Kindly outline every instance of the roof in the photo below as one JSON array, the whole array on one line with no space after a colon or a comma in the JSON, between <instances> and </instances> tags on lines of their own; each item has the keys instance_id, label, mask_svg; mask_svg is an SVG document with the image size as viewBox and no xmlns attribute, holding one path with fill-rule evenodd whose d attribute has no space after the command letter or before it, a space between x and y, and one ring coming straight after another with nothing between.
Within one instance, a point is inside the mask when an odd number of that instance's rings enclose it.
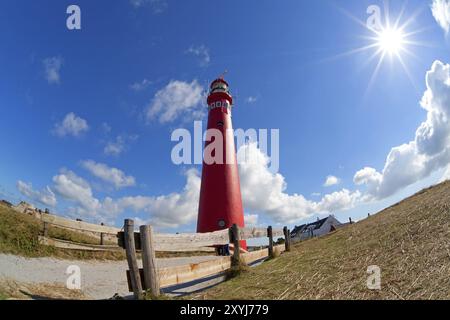
<instances>
[{"instance_id":1,"label":"roof","mask_svg":"<svg viewBox=\"0 0 450 320\"><path fill-rule=\"evenodd\" d=\"M219 82L226 84L228 87L229 85L227 81L226 81L222 78L218 78L213 81L212 82L210 86L212 89L213 84Z\"/></svg>"},{"instance_id":2,"label":"roof","mask_svg":"<svg viewBox=\"0 0 450 320\"><path fill-rule=\"evenodd\" d=\"M300 226L295 226L295 227L292 231L292 233L293 235L305 232L307 230L316 230L321 228L322 226L330 217L328 217L323 219L322 219L312 223L306 224L304 224Z\"/></svg>"}]
</instances>

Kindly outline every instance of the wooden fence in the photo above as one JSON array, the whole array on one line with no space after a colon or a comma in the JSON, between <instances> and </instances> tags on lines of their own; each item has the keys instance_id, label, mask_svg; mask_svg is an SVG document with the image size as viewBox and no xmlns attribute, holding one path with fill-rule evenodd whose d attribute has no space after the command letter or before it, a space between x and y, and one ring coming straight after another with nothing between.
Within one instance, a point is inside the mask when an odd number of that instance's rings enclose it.
<instances>
[{"instance_id":1,"label":"wooden fence","mask_svg":"<svg viewBox=\"0 0 450 320\"><path fill-rule=\"evenodd\" d=\"M134 232L134 220L126 219L124 226L124 231L118 234L118 244L125 249L129 268L127 275L130 291L134 293L135 299L143 299L143 291L150 291L154 296L158 296L161 288L197 280L226 271L234 266L247 265L267 257L274 257L276 251L290 251L290 232L287 227L278 230L271 227L266 228L240 228L234 225L229 229L216 232L200 234L154 234L151 226L140 226L140 232ZM222 246L229 245L232 249L232 255L217 258L213 260L195 264L164 268L157 268L155 256L155 251L163 249L167 251L178 251L186 247L195 248ZM239 241L263 237L269 237L269 245L267 249L251 252L242 252ZM285 244L280 246L274 246L273 237L285 237ZM139 269L136 254L136 250L142 250L142 260L143 268Z\"/></svg>"},{"instance_id":2,"label":"wooden fence","mask_svg":"<svg viewBox=\"0 0 450 320\"><path fill-rule=\"evenodd\" d=\"M50 246L57 248L72 250L91 251L118 251L123 249L116 245L96 245L92 244L78 243L66 240L56 239L43 236L39 236L38 239L39 243L43 245Z\"/></svg>"},{"instance_id":3,"label":"wooden fence","mask_svg":"<svg viewBox=\"0 0 450 320\"><path fill-rule=\"evenodd\" d=\"M96 251L109 251L122 250L123 247L116 245L118 235L123 235L122 229L103 225L98 225L80 221L76 221L50 214L43 213L36 216L36 218L42 221L42 235L38 237L41 244L69 250ZM214 248L208 246L210 242L207 235L193 238L189 235L160 234L156 234L155 239L157 243L155 250L162 252L190 252L194 251L209 252L215 252ZM89 244L57 239L49 237L49 226L70 230L94 237L98 238L98 244ZM226 231L222 236L226 239ZM140 246L137 251L141 251ZM139 239L139 233L136 234Z\"/></svg>"},{"instance_id":4,"label":"wooden fence","mask_svg":"<svg viewBox=\"0 0 450 320\"><path fill-rule=\"evenodd\" d=\"M76 221L50 214L42 213L37 218L41 220L43 228L42 235L38 237L41 244L71 250L96 251L107 251L120 250L121 248L116 245L107 244L108 241L114 243L117 235L121 229L103 225L104 224L98 225L80 221ZM98 237L98 244L90 244L74 242L65 240L55 239L49 237L49 226L54 226L63 229L72 230L76 232L94 237Z\"/></svg>"}]
</instances>

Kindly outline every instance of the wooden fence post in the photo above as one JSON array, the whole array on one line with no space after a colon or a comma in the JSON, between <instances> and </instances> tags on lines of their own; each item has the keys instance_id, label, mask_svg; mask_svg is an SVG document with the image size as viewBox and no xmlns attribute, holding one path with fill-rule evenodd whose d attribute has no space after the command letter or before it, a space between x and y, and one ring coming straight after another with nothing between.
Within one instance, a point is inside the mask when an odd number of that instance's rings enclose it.
<instances>
[{"instance_id":1,"label":"wooden fence post","mask_svg":"<svg viewBox=\"0 0 450 320\"><path fill-rule=\"evenodd\" d=\"M288 252L291 250L290 245L291 244L290 241L290 233L286 225L283 229L283 231L285 239L285 251Z\"/></svg>"},{"instance_id":2,"label":"wooden fence post","mask_svg":"<svg viewBox=\"0 0 450 320\"><path fill-rule=\"evenodd\" d=\"M101 233L100 234L100 245L104 245L105 244L105 240L104 238L105 236L103 232ZM101 223L101 226L104 226L104 223Z\"/></svg>"},{"instance_id":3,"label":"wooden fence post","mask_svg":"<svg viewBox=\"0 0 450 320\"><path fill-rule=\"evenodd\" d=\"M273 233L272 226L269 226L267 229L267 235L269 239L269 243L268 252L270 258L272 258L274 257L273 244Z\"/></svg>"},{"instance_id":4,"label":"wooden fence post","mask_svg":"<svg viewBox=\"0 0 450 320\"><path fill-rule=\"evenodd\" d=\"M143 263L144 279L145 289L150 290L152 295L156 297L160 295L160 288L158 275L156 262L155 249L155 243L153 235L153 231L152 227L148 225L140 226L140 235L142 250L142 259Z\"/></svg>"},{"instance_id":5,"label":"wooden fence post","mask_svg":"<svg viewBox=\"0 0 450 320\"><path fill-rule=\"evenodd\" d=\"M139 269L136 256L136 252L134 236L134 221L130 219L126 219L124 225L124 234L126 254L129 268L130 274L131 283L134 294L135 299L143 300L143 291L140 276Z\"/></svg>"},{"instance_id":6,"label":"wooden fence post","mask_svg":"<svg viewBox=\"0 0 450 320\"><path fill-rule=\"evenodd\" d=\"M48 237L49 226L47 222L43 222L43 235L44 237Z\"/></svg>"},{"instance_id":7,"label":"wooden fence post","mask_svg":"<svg viewBox=\"0 0 450 320\"><path fill-rule=\"evenodd\" d=\"M230 243L233 243L234 247L234 252L232 258L232 266L239 266L240 264L240 244L239 229L237 225L238 224L233 224L231 228L229 229Z\"/></svg>"},{"instance_id":8,"label":"wooden fence post","mask_svg":"<svg viewBox=\"0 0 450 320\"><path fill-rule=\"evenodd\" d=\"M289 252L291 249L292 240L291 236L291 232L288 228L288 232L289 246Z\"/></svg>"}]
</instances>

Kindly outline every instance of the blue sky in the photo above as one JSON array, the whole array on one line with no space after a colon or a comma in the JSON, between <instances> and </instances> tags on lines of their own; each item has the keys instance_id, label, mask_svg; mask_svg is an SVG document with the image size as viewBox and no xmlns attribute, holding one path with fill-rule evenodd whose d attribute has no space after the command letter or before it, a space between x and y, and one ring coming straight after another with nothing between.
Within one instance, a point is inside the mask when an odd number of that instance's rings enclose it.
<instances>
[{"instance_id":1,"label":"blue sky","mask_svg":"<svg viewBox=\"0 0 450 320\"><path fill-rule=\"evenodd\" d=\"M25 200L60 214L97 222L103 221L120 225L125 217L134 217L155 224L162 230L191 231L195 229L200 166L175 166L171 160L171 132L178 127L193 130L193 119L206 120L203 94L210 82L225 70L236 100L233 118L235 128L280 129L280 169L278 174L266 172L264 163L241 171L245 209L249 223L293 225L332 213L342 220L361 218L442 179L449 172L450 134L448 102L450 81L447 84L450 45L446 33L450 17L450 4L444 0L428 1L389 2L391 19L396 18L404 6L403 22L414 16L404 32L420 31L409 37L416 43L404 45L412 54L400 54L408 73L397 58L386 58L372 82L379 56L370 60L377 48L344 54L372 43L373 33L355 20L366 21L368 5L384 7L384 1L363 1L226 1L218 5L212 1L131 0L109 1L2 1L0 5L0 138L2 143L0 162L0 196L15 202ZM66 9L71 3L81 7L81 30L68 30ZM420 104L426 91L430 97L425 103L427 110ZM424 82L428 71L430 86ZM268 185L276 185L273 189L263 189ZM330 185L323 186L330 175Z\"/></svg>"}]
</instances>

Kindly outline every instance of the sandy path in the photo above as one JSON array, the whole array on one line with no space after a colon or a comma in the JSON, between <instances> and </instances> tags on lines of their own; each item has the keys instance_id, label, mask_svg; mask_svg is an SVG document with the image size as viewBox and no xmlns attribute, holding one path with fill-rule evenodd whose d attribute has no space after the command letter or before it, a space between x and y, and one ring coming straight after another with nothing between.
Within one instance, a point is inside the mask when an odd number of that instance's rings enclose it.
<instances>
[{"instance_id":1,"label":"sandy path","mask_svg":"<svg viewBox=\"0 0 450 320\"><path fill-rule=\"evenodd\" d=\"M11 280L23 283L30 283L34 284L45 283L58 284L64 286L68 277L65 273L68 267L72 265L76 265L80 267L81 273L81 288L84 294L90 298L95 299L105 299L110 298L116 293L122 296L129 295L126 277L127 261L90 261L64 260L49 258L27 258L10 255L0 254L0 280ZM157 259L158 266L163 267L175 266L201 262L215 259L217 257L211 256L201 256L197 257L169 258Z\"/></svg>"}]
</instances>

